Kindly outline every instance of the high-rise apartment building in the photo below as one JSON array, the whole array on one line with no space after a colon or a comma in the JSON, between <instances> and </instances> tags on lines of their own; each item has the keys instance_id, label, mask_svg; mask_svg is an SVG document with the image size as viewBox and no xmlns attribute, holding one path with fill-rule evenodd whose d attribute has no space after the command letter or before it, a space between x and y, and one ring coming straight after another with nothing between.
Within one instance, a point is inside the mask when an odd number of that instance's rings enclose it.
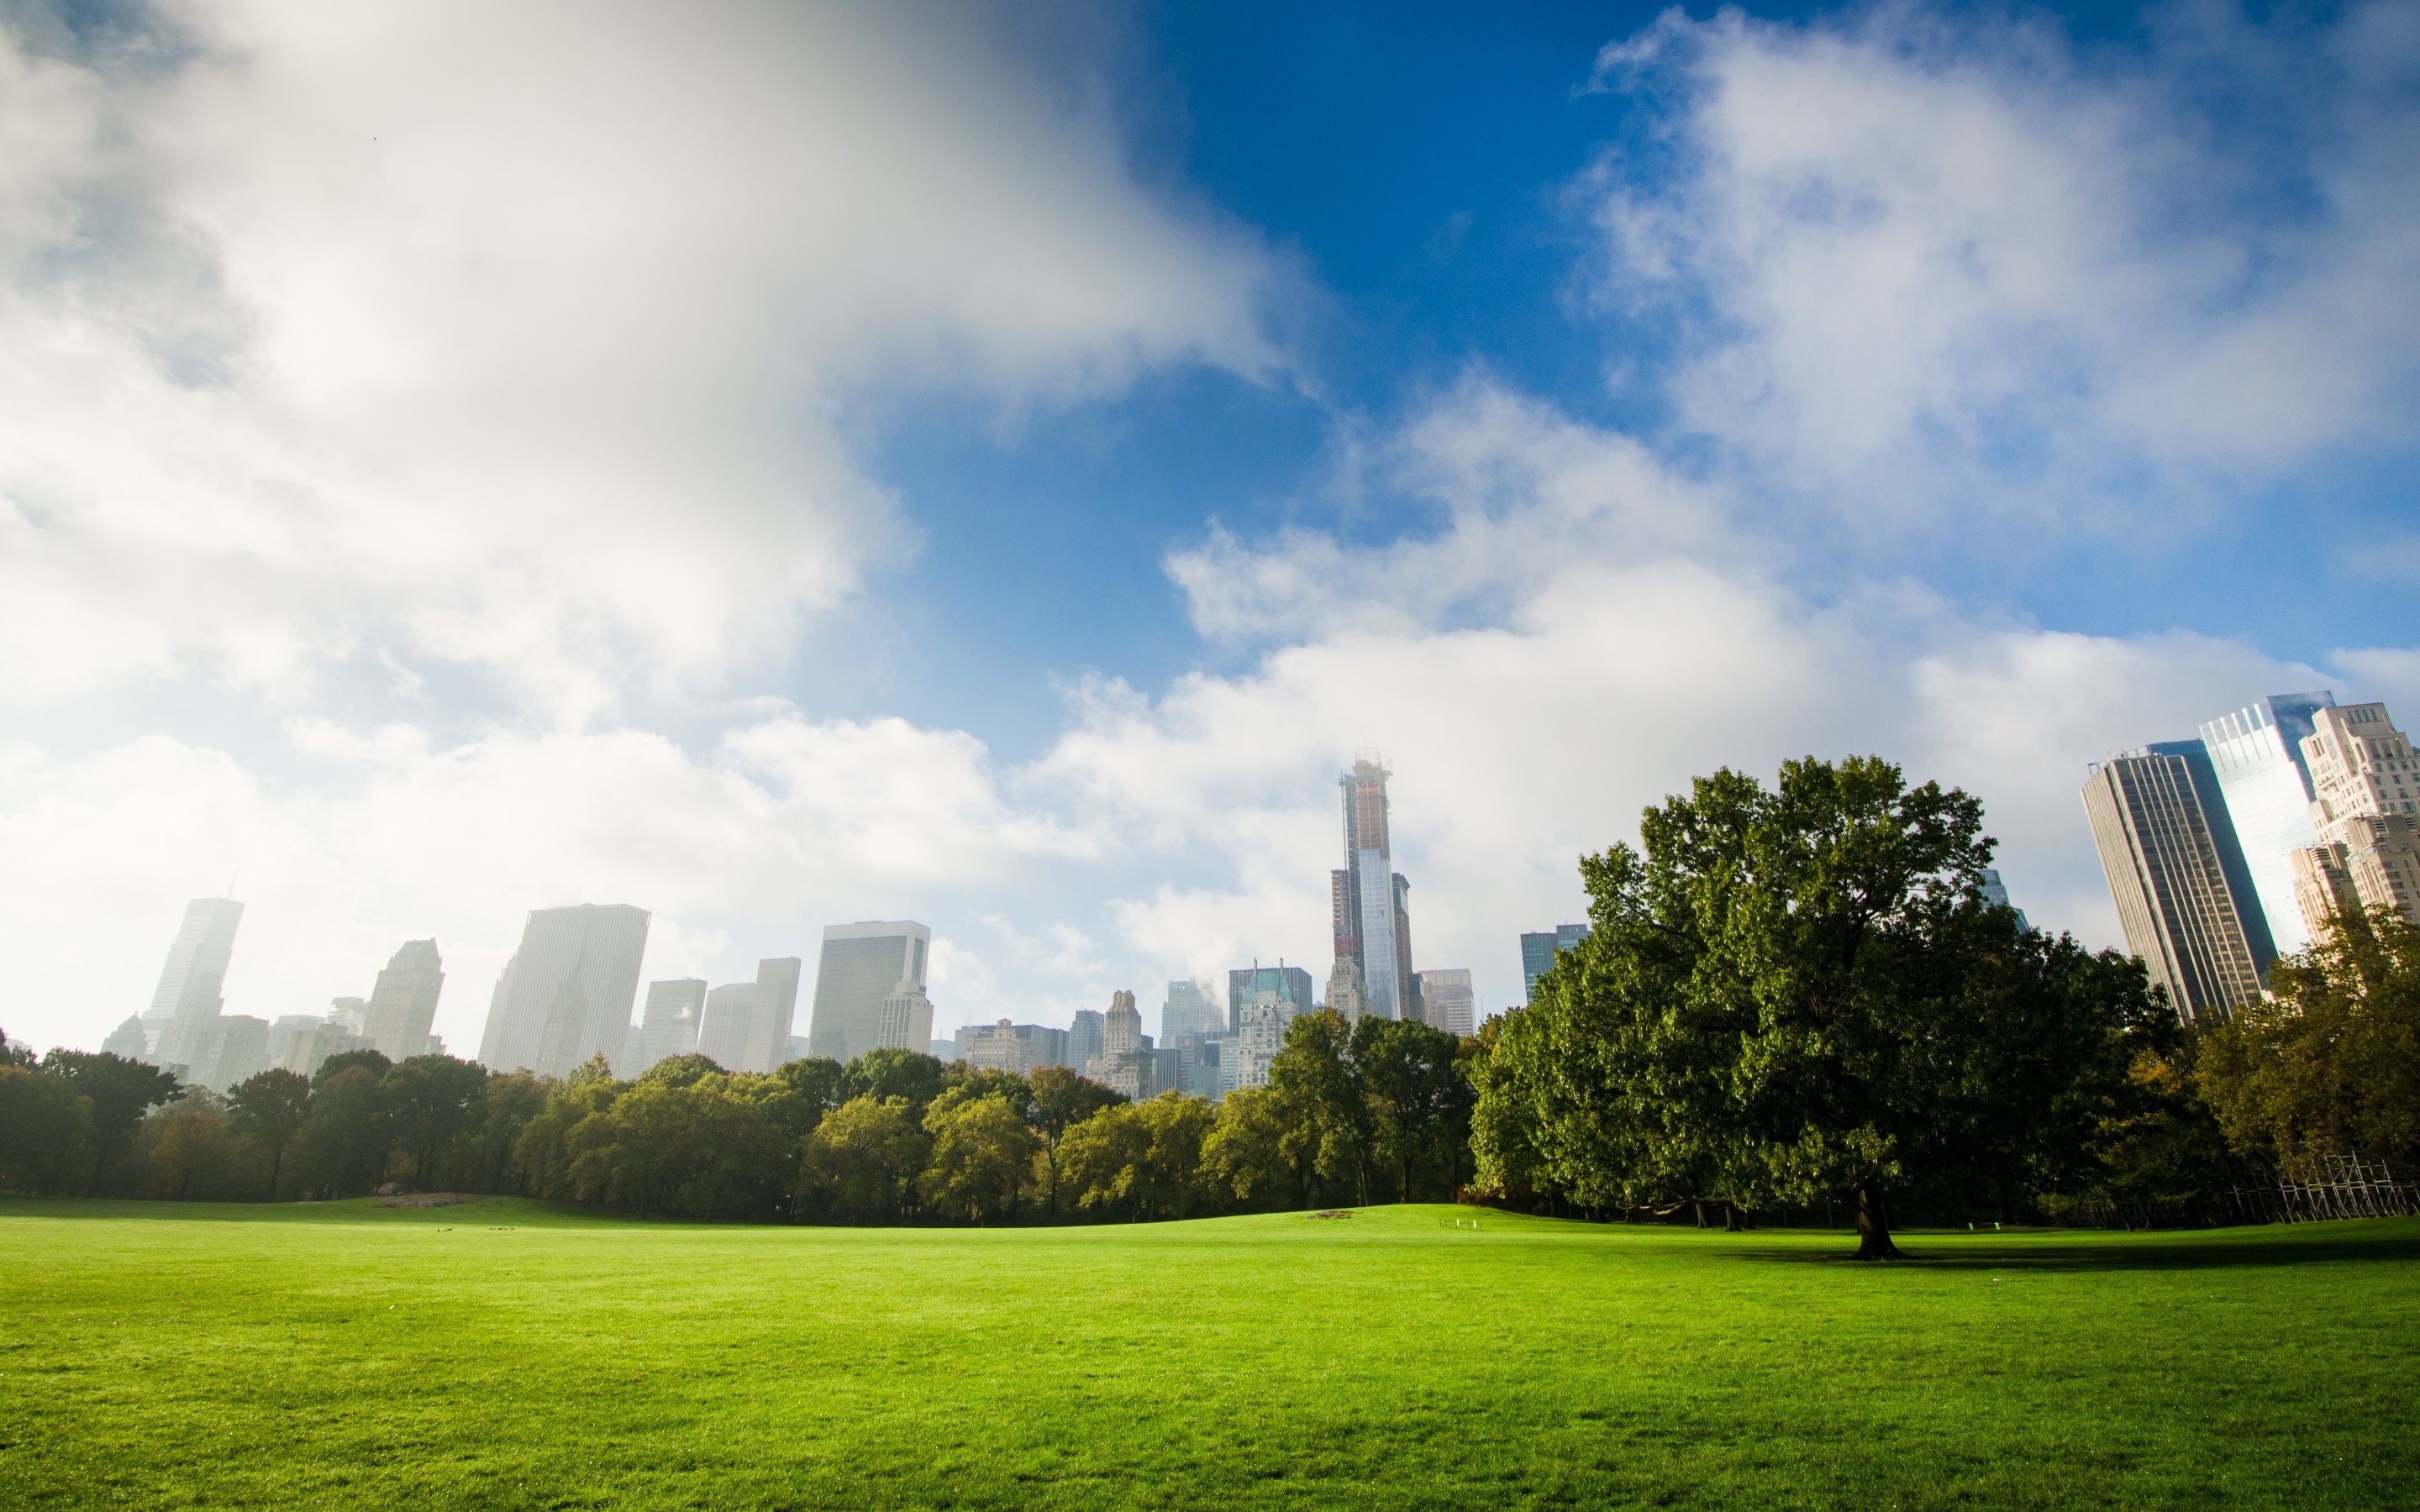
<instances>
[{"instance_id":1,"label":"high-rise apartment building","mask_svg":"<svg viewBox=\"0 0 2420 1512\"><path fill-rule=\"evenodd\" d=\"M1425 1020L1430 1027L1459 1036L1468 1036L1475 1031L1475 997L1470 972L1466 968L1426 970L1419 974L1420 995Z\"/></svg>"},{"instance_id":2,"label":"high-rise apartment building","mask_svg":"<svg viewBox=\"0 0 2420 1512\"><path fill-rule=\"evenodd\" d=\"M1990 906L2007 908L2015 914L2017 922L2021 930L2030 929L2030 924L2024 911L2013 904L2001 875L1996 869L1986 868L1981 870L1979 876L1979 890L1984 903Z\"/></svg>"},{"instance_id":3,"label":"high-rise apartment building","mask_svg":"<svg viewBox=\"0 0 2420 1512\"><path fill-rule=\"evenodd\" d=\"M1357 963L1351 958L1340 956L1333 965L1327 981L1326 1005L1342 1018L1348 1025L1358 1020L1367 1011L1366 995L1363 989Z\"/></svg>"},{"instance_id":4,"label":"high-rise apartment building","mask_svg":"<svg viewBox=\"0 0 2420 1512\"><path fill-rule=\"evenodd\" d=\"M1085 1062L1084 1076L1138 1102L1156 1094L1159 1067L1150 1040L1141 1034L1141 1018L1132 991L1114 991L1111 1005L1104 1016L1101 1051Z\"/></svg>"},{"instance_id":5,"label":"high-rise apartment building","mask_svg":"<svg viewBox=\"0 0 2420 1512\"><path fill-rule=\"evenodd\" d=\"M1078 1010L1074 1013L1066 1042L1066 1064L1079 1072L1103 1052L1106 1034L1106 1015L1098 1010Z\"/></svg>"},{"instance_id":6,"label":"high-rise apartment building","mask_svg":"<svg viewBox=\"0 0 2420 1512\"><path fill-rule=\"evenodd\" d=\"M2299 909L2313 939L2324 937L2339 912L2384 907L2420 925L2420 766L2408 738L2396 728L2383 704L2372 702L2317 710L2300 748L2311 779L2313 797L2306 810L2315 842L2292 854Z\"/></svg>"},{"instance_id":7,"label":"high-rise apartment building","mask_svg":"<svg viewBox=\"0 0 2420 1512\"><path fill-rule=\"evenodd\" d=\"M599 1053L614 1065L623 1062L649 921L647 911L628 905L586 904L532 911L520 946L497 981L478 1060L492 1070L528 1069L544 1075L562 1076Z\"/></svg>"},{"instance_id":8,"label":"high-rise apartment building","mask_svg":"<svg viewBox=\"0 0 2420 1512\"><path fill-rule=\"evenodd\" d=\"M922 923L904 921L865 921L825 928L809 1034L811 1053L845 1063L877 1045L884 1003L905 984L924 990L931 931Z\"/></svg>"},{"instance_id":9,"label":"high-rise apartment building","mask_svg":"<svg viewBox=\"0 0 2420 1512\"><path fill-rule=\"evenodd\" d=\"M753 1031L755 986L752 981L715 986L706 995L700 1017L696 1053L727 1071L742 1071Z\"/></svg>"},{"instance_id":10,"label":"high-rise apartment building","mask_svg":"<svg viewBox=\"0 0 2420 1512\"><path fill-rule=\"evenodd\" d=\"M739 1069L757 1073L771 1073L789 1058L789 1045L803 963L799 957L760 959L752 1002L750 1036ZM922 1040L913 1046L922 1051Z\"/></svg>"},{"instance_id":11,"label":"high-rise apartment building","mask_svg":"<svg viewBox=\"0 0 2420 1512\"><path fill-rule=\"evenodd\" d=\"M268 1068L267 1051L269 1021L244 1015L222 1015L208 1026L198 1045L189 1083L223 1093Z\"/></svg>"},{"instance_id":12,"label":"high-rise apartment building","mask_svg":"<svg viewBox=\"0 0 2420 1512\"><path fill-rule=\"evenodd\" d=\"M1392 871L1389 806L1386 786L1390 774L1374 750L1358 752L1352 770L1340 778L1346 867L1331 873L1332 940L1338 959L1351 958L1359 969L1366 1011L1384 1017L1419 1017L1409 936L1406 879Z\"/></svg>"},{"instance_id":13,"label":"high-rise apartment building","mask_svg":"<svg viewBox=\"0 0 2420 1512\"><path fill-rule=\"evenodd\" d=\"M2200 740L2159 744L2121 754L2094 766L2081 795L2130 949L2145 962L2152 981L2165 988L2172 1005L2189 1022L2221 1017L2259 996L2273 948L2209 758Z\"/></svg>"},{"instance_id":14,"label":"high-rise apartment building","mask_svg":"<svg viewBox=\"0 0 2420 1512\"><path fill-rule=\"evenodd\" d=\"M2308 811L2315 794L2301 742L2315 732L2315 715L2335 705L2333 694L2323 691L2276 694L2204 724L2199 733L2214 772L2274 946L2281 953L2300 949L2308 940L2297 898L2293 851L2319 843Z\"/></svg>"},{"instance_id":15,"label":"high-rise apartment building","mask_svg":"<svg viewBox=\"0 0 2420 1512\"><path fill-rule=\"evenodd\" d=\"M404 942L376 979L365 1010L364 1034L379 1051L396 1061L428 1053L430 1033L444 978L435 939Z\"/></svg>"},{"instance_id":16,"label":"high-rise apartment building","mask_svg":"<svg viewBox=\"0 0 2420 1512\"><path fill-rule=\"evenodd\" d=\"M877 1047L909 1049L922 1053L929 1050L934 1007L922 986L903 980L882 1003L876 1040Z\"/></svg>"},{"instance_id":17,"label":"high-rise apartment building","mask_svg":"<svg viewBox=\"0 0 2420 1512\"><path fill-rule=\"evenodd\" d=\"M681 979L649 982L641 1015L638 1050L629 1074L635 1076L666 1059L696 1053L708 987L701 979Z\"/></svg>"},{"instance_id":18,"label":"high-rise apartment building","mask_svg":"<svg viewBox=\"0 0 2420 1512\"><path fill-rule=\"evenodd\" d=\"M143 1016L152 1061L165 1068L191 1068L209 1026L222 1013L224 980L231 963L232 945L245 905L229 898L191 900L166 959L148 1011Z\"/></svg>"},{"instance_id":19,"label":"high-rise apartment building","mask_svg":"<svg viewBox=\"0 0 2420 1512\"><path fill-rule=\"evenodd\" d=\"M123 1021L103 1041L101 1047L102 1053L113 1054L129 1060L142 1060L148 1052L148 1045L139 1014L132 1014Z\"/></svg>"},{"instance_id":20,"label":"high-rise apartment building","mask_svg":"<svg viewBox=\"0 0 2420 1512\"><path fill-rule=\"evenodd\" d=\"M1525 984L1524 1003L1534 1000L1537 980L1551 968L1559 952L1573 949L1590 934L1590 926L1583 924L1560 924L1551 931L1526 933L1519 936Z\"/></svg>"},{"instance_id":21,"label":"high-rise apartment building","mask_svg":"<svg viewBox=\"0 0 2420 1512\"><path fill-rule=\"evenodd\" d=\"M1171 1044L1184 1035L1214 1035L1224 1031L1225 1015L1215 1001L1196 982L1189 980L1172 980L1168 983L1167 995L1163 1006L1160 1041Z\"/></svg>"},{"instance_id":22,"label":"high-rise apartment building","mask_svg":"<svg viewBox=\"0 0 2420 1512\"><path fill-rule=\"evenodd\" d=\"M1257 964L1229 971L1227 1010L1218 1027L1232 1034L1240 1024L1241 1009L1262 992L1271 993L1285 1006L1287 1018L1311 1011L1316 1005L1314 983L1309 973L1302 968L1284 965L1264 966Z\"/></svg>"}]
</instances>

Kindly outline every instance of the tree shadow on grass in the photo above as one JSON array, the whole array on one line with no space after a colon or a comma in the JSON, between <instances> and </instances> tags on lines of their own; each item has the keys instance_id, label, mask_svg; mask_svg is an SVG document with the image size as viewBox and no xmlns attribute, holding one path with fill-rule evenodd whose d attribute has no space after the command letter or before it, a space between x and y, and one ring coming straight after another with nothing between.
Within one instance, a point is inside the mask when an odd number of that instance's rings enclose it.
<instances>
[{"instance_id":1,"label":"tree shadow on grass","mask_svg":"<svg viewBox=\"0 0 2420 1512\"><path fill-rule=\"evenodd\" d=\"M2275 1267L2329 1263L2420 1261L2420 1219L2389 1219L2211 1230L2177 1230L2151 1232L2065 1231L2011 1240L2009 1236L1901 1235L1902 1259L1884 1263L1885 1268L2024 1273L2114 1271L2179 1271ZM1745 1249L1741 1258L1776 1264L1864 1266L1849 1250Z\"/></svg>"}]
</instances>

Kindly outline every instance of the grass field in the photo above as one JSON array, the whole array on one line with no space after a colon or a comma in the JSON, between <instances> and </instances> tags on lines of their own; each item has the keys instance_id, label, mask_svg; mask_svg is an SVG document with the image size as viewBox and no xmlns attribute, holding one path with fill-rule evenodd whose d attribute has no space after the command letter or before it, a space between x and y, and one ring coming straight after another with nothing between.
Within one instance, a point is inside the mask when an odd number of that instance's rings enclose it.
<instances>
[{"instance_id":1,"label":"grass field","mask_svg":"<svg viewBox=\"0 0 2420 1512\"><path fill-rule=\"evenodd\" d=\"M509 1200L419 1211L357 1204L233 1208L0 1201L0 1503L39 1505L855 1506L2420 1506L2420 1220L2174 1234L1913 1235L1911 1264L1857 1267L1842 1235L1576 1226L1429 1207L1125 1227L989 1232L697 1227L597 1220Z\"/></svg>"}]
</instances>

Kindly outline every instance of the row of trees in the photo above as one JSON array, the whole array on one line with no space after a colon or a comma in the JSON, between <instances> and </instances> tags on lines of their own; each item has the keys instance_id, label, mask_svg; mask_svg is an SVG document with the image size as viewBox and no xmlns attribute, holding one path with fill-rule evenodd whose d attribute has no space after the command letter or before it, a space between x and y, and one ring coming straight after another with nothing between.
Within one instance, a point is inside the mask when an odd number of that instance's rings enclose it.
<instances>
[{"instance_id":1,"label":"row of trees","mask_svg":"<svg viewBox=\"0 0 2420 1512\"><path fill-rule=\"evenodd\" d=\"M220 1097L117 1056L58 1051L38 1059L0 1039L0 1184L38 1192L207 1199L354 1196L386 1184L539 1196L618 1211L703 1218L861 1223L972 1223L1173 1217L1296 1205L1451 1196L1466 1173L1470 1086L1460 1065L1466 1043L1419 1025L1371 1020L1352 1026L1325 1012L1297 1020L1264 1088L1241 1088L1218 1105L1172 1093L1137 1104L1061 1067L1022 1075L954 1065L903 1050L876 1050L847 1065L805 1058L767 1076L728 1072L702 1056L678 1057L624 1082L598 1058L559 1082L430 1055L394 1063L369 1050L332 1057L313 1077L267 1071Z\"/></svg>"},{"instance_id":2,"label":"row of trees","mask_svg":"<svg viewBox=\"0 0 2420 1512\"><path fill-rule=\"evenodd\" d=\"M1992 850L1978 801L1871 759L1787 764L1776 787L1724 770L1642 816L1641 842L1582 860L1594 933L1540 980L1534 1000L1461 1041L1415 1024L1314 1013L1294 1020L1265 1088L1238 1089L1218 1105L1172 1094L1137 1104L1056 1067L1016 1076L895 1050L746 1076L688 1056L620 1082L598 1061L558 1082L435 1057L337 1056L311 1078L266 1072L220 1099L116 1056L58 1051L38 1060L0 1040L0 1182L25 1189L184 1197L359 1194L389 1180L694 1217L861 1223L1137 1219L1478 1194L1522 1206L1589 1211L1855 1204L1862 1256L1890 1256L1892 1199L2018 1215L2081 1202L2185 1201L2282 1171L2308 1178L2348 1151L2420 1158L2420 933L2387 912L2341 919L2327 944L2272 969L2273 996L2206 1034L2186 1031L2135 960L2029 930L1979 890Z\"/></svg>"}]
</instances>

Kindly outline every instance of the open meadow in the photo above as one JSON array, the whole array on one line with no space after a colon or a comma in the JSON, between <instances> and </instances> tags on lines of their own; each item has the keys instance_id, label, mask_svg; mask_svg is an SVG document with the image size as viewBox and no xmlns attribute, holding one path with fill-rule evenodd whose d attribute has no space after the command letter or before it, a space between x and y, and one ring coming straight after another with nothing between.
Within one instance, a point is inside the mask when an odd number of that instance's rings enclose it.
<instances>
[{"instance_id":1,"label":"open meadow","mask_svg":"<svg viewBox=\"0 0 2420 1512\"><path fill-rule=\"evenodd\" d=\"M1004 1231L692 1227L606 1220L512 1199L423 1211L358 1204L225 1207L8 1200L0 1218L0 1501L26 1505L1503 1507L1535 1505L2175 1506L2420 1505L2420 1220L2141 1235L2064 1232L1907 1236L1910 1263L1858 1266L1844 1234L1584 1226L1425 1207L1106 1227Z\"/></svg>"}]
</instances>

